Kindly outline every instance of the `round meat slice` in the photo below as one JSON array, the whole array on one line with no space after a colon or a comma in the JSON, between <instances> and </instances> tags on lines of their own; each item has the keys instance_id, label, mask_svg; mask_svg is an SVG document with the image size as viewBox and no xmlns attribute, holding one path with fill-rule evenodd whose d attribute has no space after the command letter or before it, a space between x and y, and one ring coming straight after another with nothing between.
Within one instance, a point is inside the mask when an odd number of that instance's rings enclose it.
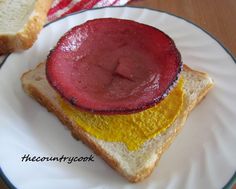
<instances>
[{"instance_id":1,"label":"round meat slice","mask_svg":"<svg viewBox=\"0 0 236 189\"><path fill-rule=\"evenodd\" d=\"M47 60L46 69L47 78L49 82L64 98L77 107L94 113L109 114L122 114L138 112L154 105L164 98L175 84L182 67L181 57L172 39L167 35L161 31L153 27L132 21L128 20L109 18L102 18L88 21L81 25L74 27L61 38L54 49L50 53Z\"/></svg>"}]
</instances>

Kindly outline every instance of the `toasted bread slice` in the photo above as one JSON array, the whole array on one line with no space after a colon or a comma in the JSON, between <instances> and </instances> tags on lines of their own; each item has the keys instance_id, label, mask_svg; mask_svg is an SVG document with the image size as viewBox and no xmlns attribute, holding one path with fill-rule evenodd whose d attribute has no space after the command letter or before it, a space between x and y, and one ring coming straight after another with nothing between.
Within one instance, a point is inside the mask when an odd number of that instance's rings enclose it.
<instances>
[{"instance_id":1,"label":"toasted bread slice","mask_svg":"<svg viewBox=\"0 0 236 189\"><path fill-rule=\"evenodd\" d=\"M99 155L112 167L132 182L138 182L150 175L161 156L171 143L180 131L183 126L188 114L195 106L207 93L213 85L213 81L207 74L195 71L184 65L184 71L181 73L184 78L184 90L185 94L184 101L184 106L180 114L174 122L165 132L158 135L154 138L149 140L137 151L129 151L124 144L116 142L108 142L96 138L87 133L76 124L74 120L70 120L64 113L58 100L58 93L51 87L47 81L45 73L45 63L40 63L34 70L30 70L21 77L22 85L26 93L27 93L52 112L61 120L61 122L69 128L75 138L79 138L91 148Z\"/></svg>"},{"instance_id":2,"label":"toasted bread slice","mask_svg":"<svg viewBox=\"0 0 236 189\"><path fill-rule=\"evenodd\" d=\"M42 28L46 20L48 11L53 0L20 0L22 1L14 0L1 0L0 3L0 44L0 55L12 52L14 51L23 50L31 47L37 38L38 34Z\"/></svg>"}]
</instances>

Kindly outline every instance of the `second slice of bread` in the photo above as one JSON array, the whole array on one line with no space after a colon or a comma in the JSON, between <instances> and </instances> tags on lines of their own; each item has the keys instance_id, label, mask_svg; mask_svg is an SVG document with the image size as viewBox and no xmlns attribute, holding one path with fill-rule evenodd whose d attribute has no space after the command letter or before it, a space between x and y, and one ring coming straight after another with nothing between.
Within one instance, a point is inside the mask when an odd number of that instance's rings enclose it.
<instances>
[{"instance_id":1,"label":"second slice of bread","mask_svg":"<svg viewBox=\"0 0 236 189\"><path fill-rule=\"evenodd\" d=\"M184 101L184 106L180 114L171 126L164 132L149 140L137 151L129 151L124 144L116 142L108 142L98 139L87 133L76 124L75 121L70 119L64 114L62 109L58 100L58 93L51 87L47 81L45 73L45 63L40 63L34 70L30 70L21 77L22 85L26 93L27 93L52 112L70 129L74 137L80 139L105 160L109 165L120 173L130 181L133 182L138 182L150 175L158 161L160 160L161 156L171 143L180 131L183 126L189 112L194 108L196 104L202 100L202 99L213 85L213 81L207 74L195 71L184 65L184 70L182 73L184 80L184 90L185 94Z\"/></svg>"},{"instance_id":2,"label":"second slice of bread","mask_svg":"<svg viewBox=\"0 0 236 189\"><path fill-rule=\"evenodd\" d=\"M40 32L45 22L46 22L47 14L53 0L20 0L22 1L16 0L1 0L0 3L0 55L8 53L15 51L23 50L31 47L37 38L38 33Z\"/></svg>"}]
</instances>

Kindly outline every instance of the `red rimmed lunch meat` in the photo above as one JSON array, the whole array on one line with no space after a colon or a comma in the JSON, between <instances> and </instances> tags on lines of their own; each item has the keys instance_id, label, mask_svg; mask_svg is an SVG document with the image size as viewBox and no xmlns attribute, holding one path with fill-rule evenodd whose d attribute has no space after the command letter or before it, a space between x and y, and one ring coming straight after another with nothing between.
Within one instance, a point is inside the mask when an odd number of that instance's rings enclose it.
<instances>
[{"instance_id":1,"label":"red rimmed lunch meat","mask_svg":"<svg viewBox=\"0 0 236 189\"><path fill-rule=\"evenodd\" d=\"M50 84L67 100L74 105L81 109L95 113L110 114L122 114L138 112L154 105L164 98L174 86L182 67L181 57L172 39L163 32L156 28L129 20L110 18L103 18L88 21L81 25L76 26L66 33L59 41L48 57L46 67L47 78Z\"/></svg>"}]
</instances>

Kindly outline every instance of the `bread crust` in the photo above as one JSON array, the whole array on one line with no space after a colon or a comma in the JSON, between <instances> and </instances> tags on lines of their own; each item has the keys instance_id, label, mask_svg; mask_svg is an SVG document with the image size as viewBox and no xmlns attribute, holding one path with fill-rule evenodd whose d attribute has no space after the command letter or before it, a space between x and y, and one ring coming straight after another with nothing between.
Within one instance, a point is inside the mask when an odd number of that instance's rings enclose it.
<instances>
[{"instance_id":1,"label":"bread crust","mask_svg":"<svg viewBox=\"0 0 236 189\"><path fill-rule=\"evenodd\" d=\"M51 101L46 98L40 90L29 83L25 82L27 75L32 71L30 70L22 75L21 79L23 88L24 88L25 92L34 98L42 105L48 109L51 112L56 115L59 119L71 132L74 138L79 139L91 148L94 152L102 157L107 163L109 165L118 172L125 177L131 182L135 183L141 181L150 175L158 163L161 158L161 156L168 148L171 144L175 138L180 132L183 127L189 113L203 98L207 93L213 86L213 82L208 84L197 98L190 105L185 102L182 110L180 114L181 118L180 122L175 129L173 134L167 138L164 144L161 148L157 148L155 153L158 155L154 163L150 166L133 175L126 173L119 163L102 148L96 143L91 139L90 135L85 132L82 128L77 126L77 124L64 115L64 113L56 108ZM189 72L193 72L195 74L200 76L209 78L209 75L196 71L195 71L185 65L184 66L184 70ZM42 63L37 66L36 69L45 65Z\"/></svg>"},{"instance_id":2,"label":"bread crust","mask_svg":"<svg viewBox=\"0 0 236 189\"><path fill-rule=\"evenodd\" d=\"M15 34L13 35L10 34L0 35L0 55L6 54L9 53L16 51L24 50L30 48L36 40L38 35L47 19L47 13L50 8L51 4L53 0L36 0L34 7L34 9L31 14L28 21L27 22L22 29Z\"/></svg>"}]
</instances>

